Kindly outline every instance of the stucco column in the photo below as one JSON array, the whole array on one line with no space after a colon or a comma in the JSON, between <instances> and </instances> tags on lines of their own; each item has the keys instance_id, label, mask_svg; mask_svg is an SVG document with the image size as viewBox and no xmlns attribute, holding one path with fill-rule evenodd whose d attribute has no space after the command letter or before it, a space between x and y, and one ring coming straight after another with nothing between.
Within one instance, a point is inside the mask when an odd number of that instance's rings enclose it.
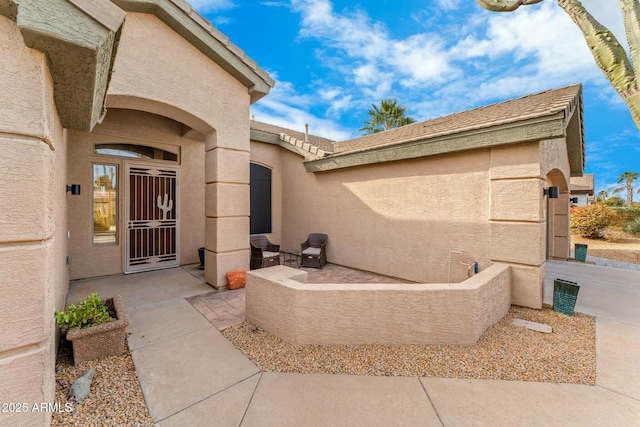
<instances>
[{"instance_id":1,"label":"stucco column","mask_svg":"<svg viewBox=\"0 0 640 427\"><path fill-rule=\"evenodd\" d=\"M512 267L512 304L541 309L543 302L544 265L546 256L546 224L543 191L545 182L540 175L539 158L539 149L537 143L522 146L491 149L491 184L490 225L491 242L490 257L492 261L509 263Z\"/></svg>"},{"instance_id":2,"label":"stucco column","mask_svg":"<svg viewBox=\"0 0 640 427\"><path fill-rule=\"evenodd\" d=\"M249 170L250 156L247 141L235 147L219 146L217 131L207 135L205 146L205 213L206 217L205 230L205 278L208 283L217 288L226 287L226 273L238 269L248 269L250 256L249 243Z\"/></svg>"},{"instance_id":3,"label":"stucco column","mask_svg":"<svg viewBox=\"0 0 640 427\"><path fill-rule=\"evenodd\" d=\"M549 210L548 214L550 218L549 227L549 258L554 258L565 259L569 258L570 250L569 199L570 195L568 191L560 192L559 198L555 199L550 199Z\"/></svg>"},{"instance_id":4,"label":"stucco column","mask_svg":"<svg viewBox=\"0 0 640 427\"><path fill-rule=\"evenodd\" d=\"M65 263L66 247L66 143L54 102L53 87L45 54L26 47L19 28L13 21L0 15L0 49L2 56L0 63L0 168L0 225L0 322L3 326L0 335L0 401L5 404L23 402L28 406L25 412L10 411L0 414L0 425L48 425L52 413L31 411L34 403L55 401L55 336L54 310L62 308L68 284L68 275Z\"/></svg>"}]
</instances>

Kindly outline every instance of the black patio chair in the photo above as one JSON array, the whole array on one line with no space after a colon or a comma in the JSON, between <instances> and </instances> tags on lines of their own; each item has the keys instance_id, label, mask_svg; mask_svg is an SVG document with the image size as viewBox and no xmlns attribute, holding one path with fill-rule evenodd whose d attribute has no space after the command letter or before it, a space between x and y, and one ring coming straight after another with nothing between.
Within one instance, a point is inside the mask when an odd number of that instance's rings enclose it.
<instances>
[{"instance_id":1,"label":"black patio chair","mask_svg":"<svg viewBox=\"0 0 640 427\"><path fill-rule=\"evenodd\" d=\"M308 235L307 240L301 244L301 265L305 267L313 267L322 269L323 266L327 264L326 251L326 246L328 238L327 234L313 233Z\"/></svg>"},{"instance_id":2,"label":"black patio chair","mask_svg":"<svg viewBox=\"0 0 640 427\"><path fill-rule=\"evenodd\" d=\"M280 246L270 242L266 236L261 235L250 236L251 250L251 254L250 269L252 270L280 264Z\"/></svg>"}]
</instances>

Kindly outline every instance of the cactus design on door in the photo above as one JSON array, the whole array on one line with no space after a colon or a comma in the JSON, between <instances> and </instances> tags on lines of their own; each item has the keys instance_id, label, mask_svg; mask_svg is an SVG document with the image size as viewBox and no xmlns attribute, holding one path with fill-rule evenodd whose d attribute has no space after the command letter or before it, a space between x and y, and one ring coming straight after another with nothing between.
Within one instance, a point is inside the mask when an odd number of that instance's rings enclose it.
<instances>
[{"instance_id":1,"label":"cactus design on door","mask_svg":"<svg viewBox=\"0 0 640 427\"><path fill-rule=\"evenodd\" d=\"M129 273L179 266L178 234L178 169L161 166L149 166L126 164L127 177L126 184L126 217L127 225L126 238L125 273Z\"/></svg>"}]
</instances>

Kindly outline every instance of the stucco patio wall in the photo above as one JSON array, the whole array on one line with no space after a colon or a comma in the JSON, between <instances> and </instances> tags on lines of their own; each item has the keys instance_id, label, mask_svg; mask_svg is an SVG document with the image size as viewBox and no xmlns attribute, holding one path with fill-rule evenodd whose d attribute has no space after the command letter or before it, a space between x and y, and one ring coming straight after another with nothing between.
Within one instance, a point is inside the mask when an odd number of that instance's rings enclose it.
<instances>
[{"instance_id":1,"label":"stucco patio wall","mask_svg":"<svg viewBox=\"0 0 640 427\"><path fill-rule=\"evenodd\" d=\"M285 266L277 266L248 272L246 290L246 319L293 345L318 344L445 344L470 345L476 342L484 331L504 317L510 308L511 269L509 265L496 263L478 274L460 283L434 284L306 284L307 273Z\"/></svg>"},{"instance_id":2,"label":"stucco patio wall","mask_svg":"<svg viewBox=\"0 0 640 427\"><path fill-rule=\"evenodd\" d=\"M252 160L273 168L274 228L281 228L281 240L273 239L284 248L298 248L310 232L328 233L327 255L329 262L423 283L454 283L466 280L470 263L478 261L481 271L495 261L512 264L512 303L534 308L542 308L547 235L547 210L543 189L551 185L559 185L561 192L565 192L569 166L564 138L513 144L491 148L312 173L305 172L300 156L276 146L252 141ZM550 238L552 255L569 250L566 238L568 202L564 193L551 203Z\"/></svg>"}]
</instances>

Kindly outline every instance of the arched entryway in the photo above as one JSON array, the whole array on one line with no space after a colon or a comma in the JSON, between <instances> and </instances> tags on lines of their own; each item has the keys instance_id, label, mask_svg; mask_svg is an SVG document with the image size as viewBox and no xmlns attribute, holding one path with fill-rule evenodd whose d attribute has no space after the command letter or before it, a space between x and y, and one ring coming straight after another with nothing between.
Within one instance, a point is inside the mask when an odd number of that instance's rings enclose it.
<instances>
[{"instance_id":1,"label":"arched entryway","mask_svg":"<svg viewBox=\"0 0 640 427\"><path fill-rule=\"evenodd\" d=\"M560 170L554 169L547 174L545 188L554 187L558 187L558 198L552 198L545 194L545 199L546 237L546 259L566 259L569 257L570 245L569 202L569 187L566 179Z\"/></svg>"}]
</instances>

